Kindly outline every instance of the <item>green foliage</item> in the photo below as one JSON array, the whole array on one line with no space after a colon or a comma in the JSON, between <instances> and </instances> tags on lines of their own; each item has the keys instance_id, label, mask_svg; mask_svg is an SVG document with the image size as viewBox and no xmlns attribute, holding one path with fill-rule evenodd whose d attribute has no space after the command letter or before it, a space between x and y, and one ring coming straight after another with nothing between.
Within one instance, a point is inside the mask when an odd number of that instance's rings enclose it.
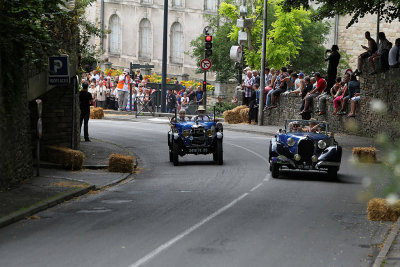
<instances>
[{"instance_id":1,"label":"green foliage","mask_svg":"<svg viewBox=\"0 0 400 267\"><path fill-rule=\"evenodd\" d=\"M235 104L226 102L221 102L221 104L220 105L216 104L215 106L215 110L216 114L221 114L225 111L234 109L236 106ZM214 108L212 105L210 108L209 106L209 113L211 114L213 112Z\"/></svg>"},{"instance_id":2,"label":"green foliage","mask_svg":"<svg viewBox=\"0 0 400 267\"><path fill-rule=\"evenodd\" d=\"M306 73L312 73L316 71L323 72L327 65L324 59L325 46L323 45L326 40L326 36L329 32L330 26L328 22L314 21L316 22L309 23L303 26L302 34L303 42L301 45L298 56L291 60L290 64L292 69Z\"/></svg>"},{"instance_id":3,"label":"green foliage","mask_svg":"<svg viewBox=\"0 0 400 267\"><path fill-rule=\"evenodd\" d=\"M281 5L276 5L276 14L277 20L272 25L273 29L268 34L268 40L266 45L267 57L270 67L279 68L286 65L299 54L300 47L303 41L302 34L302 27L310 23L309 17L309 13L301 8L297 9L293 9L289 12L284 12Z\"/></svg>"},{"instance_id":4,"label":"green foliage","mask_svg":"<svg viewBox=\"0 0 400 267\"><path fill-rule=\"evenodd\" d=\"M352 19L349 23L347 27L349 27L355 23L361 18L368 14L376 14L380 13L380 19L389 22L400 19L400 0L393 0L389 1L385 0L376 0L372 1L356 0L341 1L333 0L318 0L319 7L313 17L316 20L320 20L324 18L334 17L336 14L341 15L351 15ZM290 10L290 8L298 8L302 6L306 8L310 7L308 0L284 0L284 4L285 10Z\"/></svg>"}]
</instances>

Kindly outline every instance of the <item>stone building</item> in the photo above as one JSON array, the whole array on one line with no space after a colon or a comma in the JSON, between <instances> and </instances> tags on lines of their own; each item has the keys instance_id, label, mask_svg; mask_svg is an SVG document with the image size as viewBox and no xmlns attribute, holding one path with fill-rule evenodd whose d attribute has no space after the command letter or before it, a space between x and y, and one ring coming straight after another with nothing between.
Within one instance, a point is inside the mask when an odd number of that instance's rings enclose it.
<instances>
[{"instance_id":1,"label":"stone building","mask_svg":"<svg viewBox=\"0 0 400 267\"><path fill-rule=\"evenodd\" d=\"M96 40L97 44L102 48L103 54L103 59L108 58L111 63L115 66L124 67L128 67L130 62L143 64L144 63L155 64L155 72L161 72L162 61L164 5L164 0L97 0L92 7L87 10L88 19L104 25L104 29L110 30L103 40ZM207 24L206 14L216 14L219 0L169 0L168 23L168 73L178 75L187 74L192 77L195 76L196 64L196 60L186 53L191 50L190 42L203 33L203 29Z\"/></svg>"}]
</instances>

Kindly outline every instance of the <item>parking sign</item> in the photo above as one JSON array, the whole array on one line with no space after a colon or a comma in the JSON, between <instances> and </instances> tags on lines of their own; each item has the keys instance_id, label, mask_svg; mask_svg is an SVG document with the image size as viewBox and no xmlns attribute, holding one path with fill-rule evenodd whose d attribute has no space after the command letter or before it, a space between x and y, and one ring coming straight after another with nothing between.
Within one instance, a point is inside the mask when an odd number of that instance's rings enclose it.
<instances>
[{"instance_id":1,"label":"parking sign","mask_svg":"<svg viewBox=\"0 0 400 267\"><path fill-rule=\"evenodd\" d=\"M49 84L52 85L68 85L69 83L69 60L68 55L62 55L64 56L59 56L49 57Z\"/></svg>"}]
</instances>

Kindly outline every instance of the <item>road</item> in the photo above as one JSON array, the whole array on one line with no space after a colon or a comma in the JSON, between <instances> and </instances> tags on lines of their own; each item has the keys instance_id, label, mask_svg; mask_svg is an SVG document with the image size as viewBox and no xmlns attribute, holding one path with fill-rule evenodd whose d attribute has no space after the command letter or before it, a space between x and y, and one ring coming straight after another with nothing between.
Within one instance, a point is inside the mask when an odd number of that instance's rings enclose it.
<instances>
[{"instance_id":1,"label":"road","mask_svg":"<svg viewBox=\"0 0 400 267\"><path fill-rule=\"evenodd\" d=\"M174 167L168 160L167 137L168 127L167 123L144 121L135 122L91 120L90 125L91 137L122 145L140 156L140 173L130 182L62 204L38 214L40 220L27 220L16 223L0 230L0 266L119 266L123 267L146 266L304 266L368 266L384 235L380 232L379 223L366 221L366 204L358 201L357 197L362 189L362 173L349 163L350 150L345 148L342 168L339 174L339 181L330 181L322 174L288 172L280 179L271 179L267 166L268 138L261 135L224 131L224 166L213 165L212 156L186 156L181 159L181 166Z\"/></svg>"}]
</instances>

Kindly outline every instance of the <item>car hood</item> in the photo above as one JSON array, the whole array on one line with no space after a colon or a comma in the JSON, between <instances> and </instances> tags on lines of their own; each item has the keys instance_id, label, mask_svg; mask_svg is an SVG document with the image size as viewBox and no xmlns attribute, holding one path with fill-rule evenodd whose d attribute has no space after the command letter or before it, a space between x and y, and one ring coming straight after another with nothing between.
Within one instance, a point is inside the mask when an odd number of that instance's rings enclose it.
<instances>
[{"instance_id":1,"label":"car hood","mask_svg":"<svg viewBox=\"0 0 400 267\"><path fill-rule=\"evenodd\" d=\"M286 134L281 134L277 136L278 141L282 143L287 144L287 140L288 138L292 138L295 139L296 143L296 146L299 141L299 140L304 139L308 137L313 140L315 141L324 140L329 138L328 136L324 134L314 133L288 133Z\"/></svg>"},{"instance_id":2,"label":"car hood","mask_svg":"<svg viewBox=\"0 0 400 267\"><path fill-rule=\"evenodd\" d=\"M196 125L196 122L188 121L190 122L182 122L175 124L175 128L181 131L186 130L187 130L191 129L193 125ZM211 121L212 122L198 122L198 126L202 126L206 129L210 129L213 126L215 126L215 122Z\"/></svg>"}]
</instances>

